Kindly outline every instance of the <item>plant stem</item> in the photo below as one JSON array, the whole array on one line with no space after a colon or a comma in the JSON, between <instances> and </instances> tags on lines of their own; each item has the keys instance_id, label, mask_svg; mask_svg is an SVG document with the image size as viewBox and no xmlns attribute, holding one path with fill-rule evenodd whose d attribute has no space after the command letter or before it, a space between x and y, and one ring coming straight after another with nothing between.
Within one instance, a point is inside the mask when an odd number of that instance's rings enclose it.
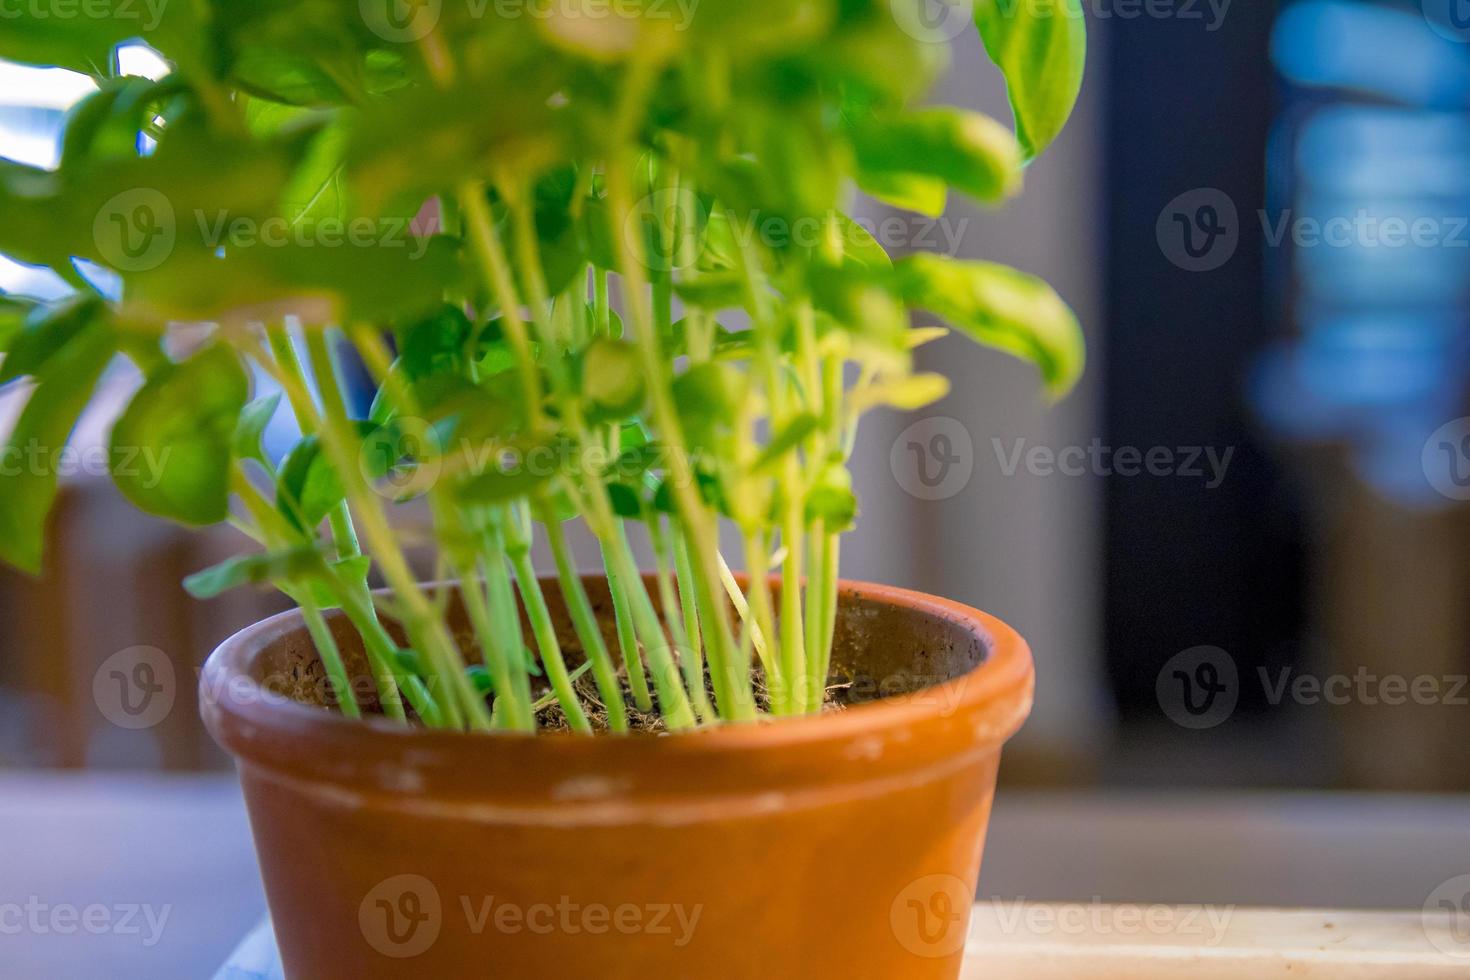
<instances>
[{"instance_id":1,"label":"plant stem","mask_svg":"<svg viewBox=\"0 0 1470 980\"><path fill-rule=\"evenodd\" d=\"M525 665L524 642L521 623L514 587L508 573L508 559L501 513L494 511L483 531L482 564L488 601L488 624L498 633L498 643L510 668L508 694L512 697L513 723L528 730L535 728L535 721L531 709L530 679Z\"/></svg>"},{"instance_id":2,"label":"plant stem","mask_svg":"<svg viewBox=\"0 0 1470 980\"><path fill-rule=\"evenodd\" d=\"M608 581L613 604L618 641L634 702L640 711L647 713L653 711L653 705L635 631L627 585L620 576L610 550L603 548L604 571Z\"/></svg>"},{"instance_id":3,"label":"plant stem","mask_svg":"<svg viewBox=\"0 0 1470 980\"><path fill-rule=\"evenodd\" d=\"M267 327L267 340L275 360L274 373L286 393L299 427L304 434L320 433L323 423L312 399L303 366L299 359L288 331L281 324ZM400 689L400 681L391 658L383 658L363 636L364 646L379 694L379 701L385 715L395 720L406 721ZM331 526L334 544L340 558L356 557L360 551L345 501L332 512ZM338 392L334 377L329 372L325 379L318 379L323 391ZM360 586L361 593L367 598L367 587L365 579ZM315 536L315 529L307 531Z\"/></svg>"},{"instance_id":4,"label":"plant stem","mask_svg":"<svg viewBox=\"0 0 1470 980\"><path fill-rule=\"evenodd\" d=\"M438 673L450 697L441 705L450 724L489 729L489 712L462 669L460 657L451 637L418 585L375 493L366 485L358 466L351 424L341 403L325 404L326 414L320 433L323 447L342 482L350 508L358 517L374 557L404 609L404 625L418 650L424 653L431 668ZM282 374L293 404L311 402L303 379L288 371ZM272 344L279 345L279 337Z\"/></svg>"},{"instance_id":5,"label":"plant stem","mask_svg":"<svg viewBox=\"0 0 1470 980\"><path fill-rule=\"evenodd\" d=\"M605 703L610 731L624 734L628 729L627 713L616 671L588 595L574 565L562 526L548 506L540 504L538 518L546 529L547 540L555 562L564 600Z\"/></svg>"},{"instance_id":6,"label":"plant stem","mask_svg":"<svg viewBox=\"0 0 1470 980\"><path fill-rule=\"evenodd\" d=\"M743 662L734 648L728 613L718 590L718 544L713 521L698 494L697 484L670 391L665 362L656 330L647 309L646 281L627 235L623 231L635 217L626 160L620 160L609 170L608 181L612 229L627 295L627 304L635 324L636 346L650 392L655 422L670 450L669 477L679 513L698 559L693 565L702 620L706 622L711 662L722 677L726 697L718 706L724 716L735 721L754 720L756 713L748 662Z\"/></svg>"},{"instance_id":7,"label":"plant stem","mask_svg":"<svg viewBox=\"0 0 1470 980\"><path fill-rule=\"evenodd\" d=\"M688 626L691 621L697 626L697 612L692 609L685 610L674 586L671 570L672 556L668 538L663 532L659 515L650 512L646 523L652 541L656 565L656 578L660 594L664 621L668 625L680 654L679 659L694 710L701 721L713 721L717 718L706 692L703 659L695 644L699 641L697 631L692 638Z\"/></svg>"},{"instance_id":8,"label":"plant stem","mask_svg":"<svg viewBox=\"0 0 1470 980\"><path fill-rule=\"evenodd\" d=\"M456 575L460 578L462 600L478 640L495 689L495 709L497 721L513 731L535 731L534 713L529 704L522 699L511 666L511 657L520 662L519 650L511 651L505 649L504 634L496 630L495 621L485 595L481 590L482 583L470 568L456 567Z\"/></svg>"},{"instance_id":9,"label":"plant stem","mask_svg":"<svg viewBox=\"0 0 1470 980\"><path fill-rule=\"evenodd\" d=\"M500 303L505 334L514 354L523 394L532 429L539 428L542 421L541 388L525 322L518 307L513 301L516 291L508 262L494 229L490 212L484 198L484 189L478 184L467 182L458 191L471 243L480 260L482 273Z\"/></svg>"},{"instance_id":10,"label":"plant stem","mask_svg":"<svg viewBox=\"0 0 1470 980\"><path fill-rule=\"evenodd\" d=\"M530 556L530 522L523 503L516 503L506 512L507 550L519 589L547 676L571 728L576 732L591 733L591 727L571 682L554 625Z\"/></svg>"},{"instance_id":11,"label":"plant stem","mask_svg":"<svg viewBox=\"0 0 1470 980\"><path fill-rule=\"evenodd\" d=\"M676 579L678 586L679 598L685 622L685 631L690 647L690 654L695 660L702 678L704 671L703 641L691 563L685 538L677 523L670 520L670 536L672 543Z\"/></svg>"},{"instance_id":12,"label":"plant stem","mask_svg":"<svg viewBox=\"0 0 1470 980\"><path fill-rule=\"evenodd\" d=\"M303 595L298 601L304 620L333 687L342 713L354 719L361 717L361 712L356 700L355 693L338 646L319 609Z\"/></svg>"}]
</instances>

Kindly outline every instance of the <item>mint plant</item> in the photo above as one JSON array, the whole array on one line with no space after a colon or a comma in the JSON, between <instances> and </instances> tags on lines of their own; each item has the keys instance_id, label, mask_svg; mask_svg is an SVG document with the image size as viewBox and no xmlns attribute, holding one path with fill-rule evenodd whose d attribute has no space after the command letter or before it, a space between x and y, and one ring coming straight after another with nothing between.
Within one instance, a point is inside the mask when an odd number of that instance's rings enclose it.
<instances>
[{"instance_id":1,"label":"mint plant","mask_svg":"<svg viewBox=\"0 0 1470 980\"><path fill-rule=\"evenodd\" d=\"M1053 395L1069 389L1084 359L1077 320L1044 282L1006 267L922 252L893 259L846 210L856 190L905 210L938 216L952 191L989 204L1018 193L1025 167L1060 131L1080 86L1085 36L1078 0L981 0L972 11L987 51L1008 83L1015 127L966 110L918 104L948 56L943 34L924 25L924 0L529 0L519 3L173 0L142 26L120 4L65 22L31 8L0 32L0 58L88 73L97 89L68 113L55 171L0 160L0 254L54 271L76 290L64 303L0 300L0 385L27 378L30 394L4 451L60 450L111 360L127 357L146 379L112 430L113 479L138 508L194 528L228 521L254 543L248 552L187 580L197 597L268 582L298 603L342 711L457 729L532 731L553 713L570 730L625 732L647 717L666 730L820 712L831 662L841 537L858 513L848 468L859 418L876 407L916 410L946 394L946 378L914 371L912 350L945 331L910 327L911 312L930 312L981 344L1033 361ZM35 572L42 561L42 525L58 488L55 467L34 466L0 480L0 557ZM410 502L430 514L439 577L456 581L478 650L463 651L449 631L444 589L417 582L395 510ZM600 545L617 621L616 644L606 643L572 559L565 526L580 519ZM581 650L563 650L529 556L537 535L549 545ZM355 692L324 614L339 608L362 637L376 690ZM117 50L141 35L172 68L159 80L121 74ZM278 411L290 411L303 434L282 459L264 453L261 432ZM352 411L342 372L364 366L379 392L369 412ZM643 524L658 560L647 586L629 545L628 524ZM740 587L719 547L720 526L735 528L748 583ZM125 464L143 452L162 464L154 473ZM410 644L398 645L383 619L400 622Z\"/></svg>"}]
</instances>

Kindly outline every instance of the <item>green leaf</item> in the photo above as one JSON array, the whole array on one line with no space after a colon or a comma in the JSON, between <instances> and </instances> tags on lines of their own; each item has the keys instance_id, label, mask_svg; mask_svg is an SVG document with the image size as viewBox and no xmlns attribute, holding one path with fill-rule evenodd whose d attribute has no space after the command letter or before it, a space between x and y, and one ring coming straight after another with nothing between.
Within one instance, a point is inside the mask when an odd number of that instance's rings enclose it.
<instances>
[{"instance_id":1,"label":"green leaf","mask_svg":"<svg viewBox=\"0 0 1470 980\"><path fill-rule=\"evenodd\" d=\"M635 415L644 404L646 389L635 346L626 341L597 338L589 345L582 359L582 393L594 408L593 416L598 420L622 419Z\"/></svg>"},{"instance_id":2,"label":"green leaf","mask_svg":"<svg viewBox=\"0 0 1470 980\"><path fill-rule=\"evenodd\" d=\"M232 440L232 451L238 459L254 459L268 465L269 461L264 452L262 441L264 431L274 417L282 398L282 393L277 393L251 401L241 412Z\"/></svg>"},{"instance_id":3,"label":"green leaf","mask_svg":"<svg viewBox=\"0 0 1470 980\"><path fill-rule=\"evenodd\" d=\"M821 421L817 416L809 413L802 413L791 420L775 435L762 451L752 467L753 472L760 473L770 468L799 446L820 427Z\"/></svg>"},{"instance_id":4,"label":"green leaf","mask_svg":"<svg viewBox=\"0 0 1470 980\"><path fill-rule=\"evenodd\" d=\"M303 438L290 450L282 461L277 482L277 507L298 529L309 532L320 524L332 509L346 497L340 478L325 455L318 436L313 434Z\"/></svg>"},{"instance_id":5,"label":"green leaf","mask_svg":"<svg viewBox=\"0 0 1470 980\"><path fill-rule=\"evenodd\" d=\"M612 510L618 516L625 519L638 520L644 516L643 502L637 489L627 484L619 482L612 482L607 485L607 490Z\"/></svg>"},{"instance_id":6,"label":"green leaf","mask_svg":"<svg viewBox=\"0 0 1470 980\"><path fill-rule=\"evenodd\" d=\"M1016 140L1004 126L985 115L960 109L939 107L922 109L901 115L871 117L852 127L852 138L860 173L935 178L979 200L993 203L1019 191L1023 156Z\"/></svg>"},{"instance_id":7,"label":"green leaf","mask_svg":"<svg viewBox=\"0 0 1470 980\"><path fill-rule=\"evenodd\" d=\"M741 374L730 365L709 362L696 365L673 380L673 402L679 409L679 416L695 429L707 429L731 423L735 418L742 395Z\"/></svg>"},{"instance_id":8,"label":"green leaf","mask_svg":"<svg viewBox=\"0 0 1470 980\"><path fill-rule=\"evenodd\" d=\"M941 179L906 173L859 172L856 181L860 189L875 199L898 208L937 218L945 212L949 190Z\"/></svg>"},{"instance_id":9,"label":"green leaf","mask_svg":"<svg viewBox=\"0 0 1470 980\"><path fill-rule=\"evenodd\" d=\"M183 363L168 364L147 380L117 422L111 436L112 477L125 496L143 511L187 525L202 526L216 523L227 518L234 433L249 396L249 378L237 355L224 344L214 344ZM135 464L139 458L155 461L156 467L142 468Z\"/></svg>"},{"instance_id":10,"label":"green leaf","mask_svg":"<svg viewBox=\"0 0 1470 980\"><path fill-rule=\"evenodd\" d=\"M818 309L828 314L843 329L885 351L906 351L904 340L908 326L908 318L886 284L892 273L871 271L850 263L840 267L813 266L808 277L814 303Z\"/></svg>"},{"instance_id":11,"label":"green leaf","mask_svg":"<svg viewBox=\"0 0 1470 980\"><path fill-rule=\"evenodd\" d=\"M855 522L858 506L849 471L841 464L831 463L821 471L808 494L806 504L806 513L809 520L821 519L826 522L826 532L841 532L850 529Z\"/></svg>"},{"instance_id":12,"label":"green leaf","mask_svg":"<svg viewBox=\"0 0 1470 980\"><path fill-rule=\"evenodd\" d=\"M46 519L56 496L58 480L58 456L92 394L95 384L114 353L109 333L96 327L79 335L50 357L9 439L0 448L0 544L0 559L35 575L41 571Z\"/></svg>"},{"instance_id":13,"label":"green leaf","mask_svg":"<svg viewBox=\"0 0 1470 980\"><path fill-rule=\"evenodd\" d=\"M873 271L885 271L892 268L892 260L885 248L876 239L869 230L846 215L839 212L835 213L838 229L842 237L844 261L851 262L866 270Z\"/></svg>"},{"instance_id":14,"label":"green leaf","mask_svg":"<svg viewBox=\"0 0 1470 980\"><path fill-rule=\"evenodd\" d=\"M469 478L460 485L458 492L463 501L476 504L488 504L503 503L517 498L529 496L547 484L556 473L544 472L519 463L507 465L493 465Z\"/></svg>"},{"instance_id":15,"label":"green leaf","mask_svg":"<svg viewBox=\"0 0 1470 980\"><path fill-rule=\"evenodd\" d=\"M299 604L306 600L323 612L340 607L335 592L330 588L322 575L310 573L320 568L319 563L315 568L309 567L300 573L274 580L275 586ZM348 584L365 583L371 570L371 559L363 554L358 556L333 561L329 564Z\"/></svg>"},{"instance_id":16,"label":"green leaf","mask_svg":"<svg viewBox=\"0 0 1470 980\"><path fill-rule=\"evenodd\" d=\"M899 261L893 274L897 289L907 306L936 314L983 345L1005 351L1037 365L1052 396L1059 398L1073 388L1085 365L1085 342L1075 315L1048 284L1039 279L1004 266L989 263L954 260L924 252Z\"/></svg>"},{"instance_id":17,"label":"green leaf","mask_svg":"<svg viewBox=\"0 0 1470 980\"><path fill-rule=\"evenodd\" d=\"M35 306L35 302L27 298L7 295L0 293L0 353L7 352L17 336L19 336L27 320Z\"/></svg>"},{"instance_id":18,"label":"green leaf","mask_svg":"<svg viewBox=\"0 0 1470 980\"><path fill-rule=\"evenodd\" d=\"M141 32L146 15L142 4L131 4L123 0L103 0L101 11L81 16L61 17L59 8L51 10L52 16L23 15L18 7L6 16L4 32L0 32L0 58L40 66L54 66L94 75L104 75L110 62L111 49L131 35ZM125 11L132 11L125 20L121 16Z\"/></svg>"},{"instance_id":19,"label":"green leaf","mask_svg":"<svg viewBox=\"0 0 1470 980\"><path fill-rule=\"evenodd\" d=\"M258 243L226 248L223 256L195 248L180 248L161 265L130 278L126 299L129 312L154 321L226 319L244 310L255 320L293 314L309 325L405 318L424 315L441 304L446 285L457 283L459 275L459 245L446 237L417 238L396 221L371 227L371 241L341 241L338 246Z\"/></svg>"},{"instance_id":20,"label":"green leaf","mask_svg":"<svg viewBox=\"0 0 1470 980\"><path fill-rule=\"evenodd\" d=\"M915 411L941 400L948 395L952 385L946 376L933 373L923 373L880 383L858 393L857 401L860 409L875 405L885 405L903 411Z\"/></svg>"},{"instance_id":21,"label":"green leaf","mask_svg":"<svg viewBox=\"0 0 1470 980\"><path fill-rule=\"evenodd\" d=\"M400 352L398 364L408 380L415 381L439 373L459 373L463 368L473 327L463 310L452 305L443 304L431 314L415 321L397 332Z\"/></svg>"},{"instance_id":22,"label":"green leaf","mask_svg":"<svg viewBox=\"0 0 1470 980\"><path fill-rule=\"evenodd\" d=\"M322 569L324 565L322 554L313 546L304 546L273 552L237 556L185 578L182 585L196 599L209 599L241 586L283 581Z\"/></svg>"},{"instance_id":23,"label":"green leaf","mask_svg":"<svg viewBox=\"0 0 1470 980\"><path fill-rule=\"evenodd\" d=\"M77 297L52 306L33 308L18 331L13 332L4 361L0 363L0 386L22 376L42 374L57 355L80 335L99 322L106 312L105 303L94 297ZM16 305L7 304L3 312L13 318L21 311Z\"/></svg>"},{"instance_id":24,"label":"green leaf","mask_svg":"<svg viewBox=\"0 0 1470 980\"><path fill-rule=\"evenodd\" d=\"M1062 130L1077 100L1085 68L1086 52L1086 28L1081 0L980 0L975 7L975 19L988 55L1005 76L1018 139L1028 162L1041 154Z\"/></svg>"},{"instance_id":25,"label":"green leaf","mask_svg":"<svg viewBox=\"0 0 1470 980\"><path fill-rule=\"evenodd\" d=\"M681 280L675 283L674 289L679 298L687 304L712 311L744 307L746 297L744 282L737 273L714 273Z\"/></svg>"}]
</instances>

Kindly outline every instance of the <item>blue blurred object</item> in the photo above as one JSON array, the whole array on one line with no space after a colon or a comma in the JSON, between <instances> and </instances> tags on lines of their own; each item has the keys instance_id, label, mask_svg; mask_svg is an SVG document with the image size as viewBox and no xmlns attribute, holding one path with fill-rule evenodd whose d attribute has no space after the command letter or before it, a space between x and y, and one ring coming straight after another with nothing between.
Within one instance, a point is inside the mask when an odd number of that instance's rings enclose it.
<instances>
[{"instance_id":1,"label":"blue blurred object","mask_svg":"<svg viewBox=\"0 0 1470 980\"><path fill-rule=\"evenodd\" d=\"M1378 491L1403 505L1427 509L1449 504L1425 479L1420 461L1425 441L1441 424L1464 413L1470 364L1470 182L1470 32L1457 39L1419 6L1342 0L1301 0L1284 9L1273 33L1272 60L1287 84L1284 109L1273 134L1268 167L1272 196L1262 222L1281 315L1296 336L1269 349L1254 376L1251 394L1260 414L1278 434L1290 440L1346 443L1357 473Z\"/></svg>"}]
</instances>

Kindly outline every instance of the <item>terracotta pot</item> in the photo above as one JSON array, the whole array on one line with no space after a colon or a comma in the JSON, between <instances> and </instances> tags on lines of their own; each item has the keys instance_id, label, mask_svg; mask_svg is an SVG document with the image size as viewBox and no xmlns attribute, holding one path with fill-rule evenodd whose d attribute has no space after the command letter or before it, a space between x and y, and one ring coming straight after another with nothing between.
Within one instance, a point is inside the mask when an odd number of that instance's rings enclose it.
<instances>
[{"instance_id":1,"label":"terracotta pot","mask_svg":"<svg viewBox=\"0 0 1470 980\"><path fill-rule=\"evenodd\" d=\"M958 977L1002 743L1019 728L1031 705L1033 667L1025 642L1005 624L963 605L890 587L843 585L832 676L852 680L847 708L821 717L717 729L674 737L470 735L398 728L380 719L359 721L271 693L283 677L298 698L321 672L300 619L292 612L258 624L229 640L210 658L202 678L204 717L213 735L238 761L272 917L288 976L297 980L368 980L372 978L712 978L916 980ZM546 592L570 647L574 641L555 585ZM605 584L587 581L604 621L611 619ZM338 622L351 666L362 672L361 654Z\"/></svg>"}]
</instances>

